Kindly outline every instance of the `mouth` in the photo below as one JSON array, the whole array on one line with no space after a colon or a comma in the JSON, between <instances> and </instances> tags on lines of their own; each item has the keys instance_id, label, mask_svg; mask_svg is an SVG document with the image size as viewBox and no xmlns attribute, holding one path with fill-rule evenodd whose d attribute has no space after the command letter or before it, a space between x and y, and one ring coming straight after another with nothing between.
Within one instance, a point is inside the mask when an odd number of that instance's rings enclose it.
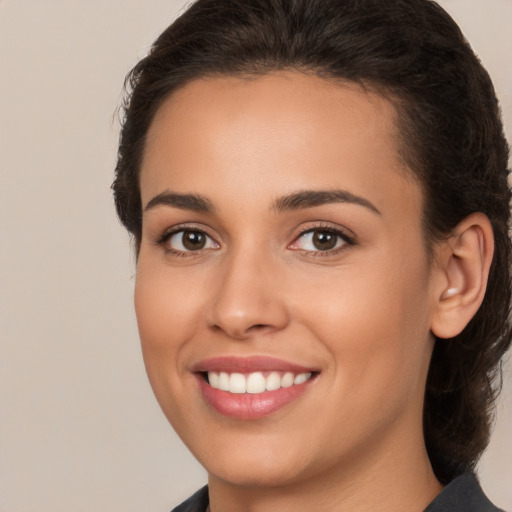
<instances>
[{"instance_id":1,"label":"mouth","mask_svg":"<svg viewBox=\"0 0 512 512\"><path fill-rule=\"evenodd\" d=\"M252 420L265 417L285 407L300 398L317 378L320 372L316 370L275 359L263 357L241 358L224 357L204 361L196 365L193 370L198 382L203 397L207 404L220 414L237 419Z\"/></svg>"},{"instance_id":2,"label":"mouth","mask_svg":"<svg viewBox=\"0 0 512 512\"><path fill-rule=\"evenodd\" d=\"M260 371L247 374L235 372L231 373L210 371L203 374L204 378L212 388L228 392L234 394L244 394L242 393L257 394L275 391L279 389L303 384L313 377L313 372L306 372L295 374L292 372L262 372Z\"/></svg>"}]
</instances>

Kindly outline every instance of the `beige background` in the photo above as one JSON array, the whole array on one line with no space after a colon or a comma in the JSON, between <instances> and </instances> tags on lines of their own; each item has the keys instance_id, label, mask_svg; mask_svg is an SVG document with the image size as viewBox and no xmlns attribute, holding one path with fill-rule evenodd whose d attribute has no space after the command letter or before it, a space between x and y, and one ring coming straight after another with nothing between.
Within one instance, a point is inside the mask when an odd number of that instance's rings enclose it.
<instances>
[{"instance_id":1,"label":"beige background","mask_svg":"<svg viewBox=\"0 0 512 512\"><path fill-rule=\"evenodd\" d=\"M110 511L166 511L205 482L205 474L170 430L152 395L143 369L132 305L134 266L127 237L115 218L109 189L114 165L118 125L113 116L125 73L146 51L149 44L183 7L184 0L44 0L0 0L0 240L1 304L0 411L0 512ZM512 0L445 0L441 2L455 16L493 77L502 101L509 139L512 133ZM480 475L489 495L502 507L512 509L512 374L508 371L493 442L480 466Z\"/></svg>"}]
</instances>

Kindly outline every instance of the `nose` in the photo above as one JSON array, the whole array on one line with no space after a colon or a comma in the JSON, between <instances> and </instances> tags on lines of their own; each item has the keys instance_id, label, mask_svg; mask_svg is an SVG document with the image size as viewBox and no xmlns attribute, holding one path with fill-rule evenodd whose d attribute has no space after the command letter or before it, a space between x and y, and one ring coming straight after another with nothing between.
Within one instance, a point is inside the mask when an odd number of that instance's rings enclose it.
<instances>
[{"instance_id":1,"label":"nose","mask_svg":"<svg viewBox=\"0 0 512 512\"><path fill-rule=\"evenodd\" d=\"M206 320L210 328L224 333L232 339L242 340L256 334L264 334L278 331L286 327L289 321L289 317L283 294L283 283L275 264L254 252L247 250L239 254L231 256L228 260L224 261L215 278L215 286L210 303L207 309Z\"/></svg>"}]
</instances>

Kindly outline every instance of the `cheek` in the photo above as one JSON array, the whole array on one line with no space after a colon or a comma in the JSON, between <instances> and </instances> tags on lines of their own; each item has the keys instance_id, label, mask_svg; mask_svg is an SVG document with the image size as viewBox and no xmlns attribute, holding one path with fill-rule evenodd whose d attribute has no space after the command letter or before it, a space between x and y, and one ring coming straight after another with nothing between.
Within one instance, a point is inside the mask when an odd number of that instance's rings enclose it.
<instances>
[{"instance_id":1,"label":"cheek","mask_svg":"<svg viewBox=\"0 0 512 512\"><path fill-rule=\"evenodd\" d=\"M420 392L430 356L431 343L427 294L428 280L428 271L421 258L413 265L404 260L391 262L382 260L365 266L366 272L357 273L346 267L336 278L308 287L308 301L298 314L331 353L337 380L342 389L352 389L354 381L358 383L357 389L349 392L367 394L376 398L382 392L392 389L397 393L409 393L408 389Z\"/></svg>"},{"instance_id":2,"label":"cheek","mask_svg":"<svg viewBox=\"0 0 512 512\"><path fill-rule=\"evenodd\" d=\"M184 416L188 408L185 391L190 375L186 374L186 367L183 362L187 347L187 341L197 327L197 307L198 299L192 291L186 290L186 300L183 300L186 282L174 279L168 269L159 271L158 267L149 265L139 257L134 297L135 308L144 362L148 378L156 398L167 418L175 428L186 423Z\"/></svg>"},{"instance_id":3,"label":"cheek","mask_svg":"<svg viewBox=\"0 0 512 512\"><path fill-rule=\"evenodd\" d=\"M174 410L174 405L163 403L171 400L173 394L168 390L180 387L184 369L182 362L187 340L198 326L199 307L195 307L199 301L194 292L186 289L186 280L174 279L168 270L149 265L139 258L134 296L135 308L144 362L150 383L160 404L166 413L170 413L170 409ZM182 299L186 293L186 300Z\"/></svg>"},{"instance_id":4,"label":"cheek","mask_svg":"<svg viewBox=\"0 0 512 512\"><path fill-rule=\"evenodd\" d=\"M153 350L162 351L173 349L197 324L197 318L200 313L198 291L197 287L191 287L187 279L164 270L160 271L156 268L138 263L134 298L136 315L142 344Z\"/></svg>"}]
</instances>

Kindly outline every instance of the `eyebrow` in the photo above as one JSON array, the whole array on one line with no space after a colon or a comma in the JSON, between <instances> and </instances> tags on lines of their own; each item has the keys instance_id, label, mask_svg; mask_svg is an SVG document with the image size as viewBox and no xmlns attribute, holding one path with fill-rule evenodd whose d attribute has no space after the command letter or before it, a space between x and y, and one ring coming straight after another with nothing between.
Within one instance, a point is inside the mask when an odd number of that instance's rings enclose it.
<instances>
[{"instance_id":1,"label":"eyebrow","mask_svg":"<svg viewBox=\"0 0 512 512\"><path fill-rule=\"evenodd\" d=\"M366 208L381 216L381 212L369 201L361 197L344 190L337 190L307 190L299 191L279 198L272 204L272 209L278 213L293 210L304 209L334 203L346 203L358 205ZM206 213L210 213L216 210L209 199L203 196L195 194L184 194L166 191L152 198L145 206L144 211L150 210L162 205L182 209Z\"/></svg>"},{"instance_id":2,"label":"eyebrow","mask_svg":"<svg viewBox=\"0 0 512 512\"><path fill-rule=\"evenodd\" d=\"M273 204L273 208L276 212L280 213L285 211L303 209L334 203L349 203L365 207L377 214L382 215L376 206L369 201L361 197L344 190L334 189L336 190L306 190L297 192L277 199Z\"/></svg>"},{"instance_id":3,"label":"eyebrow","mask_svg":"<svg viewBox=\"0 0 512 512\"><path fill-rule=\"evenodd\" d=\"M145 206L144 211L150 210L162 205L182 209L208 213L215 211L213 205L206 197L195 194L183 194L166 191L153 197Z\"/></svg>"}]
</instances>

